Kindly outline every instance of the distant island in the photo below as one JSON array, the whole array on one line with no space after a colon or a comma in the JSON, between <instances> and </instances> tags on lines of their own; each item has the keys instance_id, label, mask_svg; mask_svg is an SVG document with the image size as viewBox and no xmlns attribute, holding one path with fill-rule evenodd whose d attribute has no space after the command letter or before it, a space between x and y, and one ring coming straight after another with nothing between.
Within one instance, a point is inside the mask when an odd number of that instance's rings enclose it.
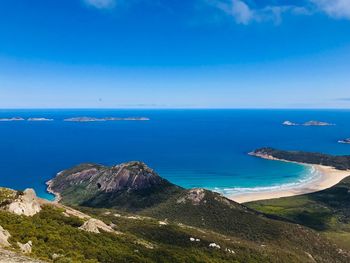
<instances>
[{"instance_id":1,"label":"distant island","mask_svg":"<svg viewBox=\"0 0 350 263\"><path fill-rule=\"evenodd\" d=\"M298 126L299 124L291 122L292 121L284 121L282 124L286 126Z\"/></svg>"},{"instance_id":2,"label":"distant island","mask_svg":"<svg viewBox=\"0 0 350 263\"><path fill-rule=\"evenodd\" d=\"M346 139L340 140L337 142L345 144L350 144L350 138L348 138Z\"/></svg>"},{"instance_id":3,"label":"distant island","mask_svg":"<svg viewBox=\"0 0 350 263\"><path fill-rule=\"evenodd\" d=\"M125 117L127 118L113 117L96 118L94 117L73 117L75 118L70 118L64 119L64 121L69 122L94 122L113 121L148 121L151 119L144 117Z\"/></svg>"},{"instance_id":4,"label":"distant island","mask_svg":"<svg viewBox=\"0 0 350 263\"><path fill-rule=\"evenodd\" d=\"M3 122L8 121L23 121L26 119L19 117L14 117L12 118L1 118L0 121L5 121Z\"/></svg>"},{"instance_id":5,"label":"distant island","mask_svg":"<svg viewBox=\"0 0 350 263\"><path fill-rule=\"evenodd\" d=\"M27 121L54 121L54 119L42 118L28 118Z\"/></svg>"},{"instance_id":6,"label":"distant island","mask_svg":"<svg viewBox=\"0 0 350 263\"><path fill-rule=\"evenodd\" d=\"M30 121L52 121L55 119L41 118L36 118L30 117L32 118L25 119L21 117L14 117L10 118L1 118L0 121L4 122L19 121L27 121L25 120Z\"/></svg>"},{"instance_id":7,"label":"distant island","mask_svg":"<svg viewBox=\"0 0 350 263\"><path fill-rule=\"evenodd\" d=\"M288 121L284 121L282 124L286 126L334 126L335 124L324 122L318 121L314 121L314 120L306 122L302 124L295 123L287 120Z\"/></svg>"}]
</instances>

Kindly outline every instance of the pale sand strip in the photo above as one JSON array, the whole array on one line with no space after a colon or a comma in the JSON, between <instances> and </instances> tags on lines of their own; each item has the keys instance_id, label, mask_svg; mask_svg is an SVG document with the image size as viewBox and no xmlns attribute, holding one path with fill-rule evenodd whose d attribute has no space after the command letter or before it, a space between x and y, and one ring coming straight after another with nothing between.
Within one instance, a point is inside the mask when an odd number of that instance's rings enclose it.
<instances>
[{"instance_id":1,"label":"pale sand strip","mask_svg":"<svg viewBox=\"0 0 350 263\"><path fill-rule=\"evenodd\" d=\"M350 171L338 170L332 167L319 165L312 165L320 174L320 176L314 180L305 183L288 189L275 190L258 192L250 193L243 193L241 194L228 196L228 198L237 202L242 203L261 200L273 199L277 198L293 196L316 192L322 190L329 188L335 185L345 178L350 176Z\"/></svg>"}]
</instances>

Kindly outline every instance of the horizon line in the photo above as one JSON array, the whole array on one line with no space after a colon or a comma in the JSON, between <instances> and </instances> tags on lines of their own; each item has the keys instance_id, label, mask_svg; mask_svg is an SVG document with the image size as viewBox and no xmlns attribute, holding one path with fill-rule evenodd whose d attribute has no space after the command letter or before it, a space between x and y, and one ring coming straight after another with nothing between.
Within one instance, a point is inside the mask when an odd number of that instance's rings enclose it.
<instances>
[{"instance_id":1,"label":"horizon line","mask_svg":"<svg viewBox=\"0 0 350 263\"><path fill-rule=\"evenodd\" d=\"M162 107L156 108L152 107L136 108L138 107L132 108L123 107L119 108L115 108L111 107L112 108L106 108L82 107L76 108L72 107L52 108L42 108L38 107L38 108L33 107L33 108L29 107L31 108L0 108L0 110L350 110L350 106L349 108L333 108L335 107L320 108L314 107L316 108L276 108L254 107L250 107L252 108L246 107L235 107L237 108L231 107L202 107L194 108L186 107L182 108L178 107Z\"/></svg>"}]
</instances>

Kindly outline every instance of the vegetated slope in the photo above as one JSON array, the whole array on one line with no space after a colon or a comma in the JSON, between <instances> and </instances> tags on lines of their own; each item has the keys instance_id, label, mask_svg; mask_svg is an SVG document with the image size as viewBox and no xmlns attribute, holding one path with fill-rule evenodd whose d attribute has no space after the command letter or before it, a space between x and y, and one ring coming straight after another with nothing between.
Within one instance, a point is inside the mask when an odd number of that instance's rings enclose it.
<instances>
[{"instance_id":1,"label":"vegetated slope","mask_svg":"<svg viewBox=\"0 0 350 263\"><path fill-rule=\"evenodd\" d=\"M328 189L314 193L303 195L269 200L252 202L247 204L245 204L251 208L270 214L277 215L322 232L326 232L328 236L333 238L339 244L350 250L350 178L348 177L336 185Z\"/></svg>"},{"instance_id":2,"label":"vegetated slope","mask_svg":"<svg viewBox=\"0 0 350 263\"><path fill-rule=\"evenodd\" d=\"M241 255L240 260L253 260L257 253L256 248L261 249L265 255L259 262L306 262L315 260L319 262L345 262L349 260L348 256L339 252L330 242L319 236L313 231L288 222L271 219L260 213L227 199L216 193L200 189L185 190L161 178L141 162L134 162L116 166L111 168L93 165L79 166L61 173L50 182L53 190L60 193L65 203L79 204L81 209L98 208L96 213L100 215L101 208L108 208L112 214L119 209L126 211L136 212L140 215L146 216L172 223L192 226L206 233L211 233L224 236L226 240L235 240L246 245L242 248L251 252ZM142 235L150 237L156 234L145 225L143 229L137 228ZM176 239L177 233L166 235L166 242L171 243ZM119 224L113 216L113 220L109 218L113 224ZM132 202L127 202L129 197ZM231 246L236 243L230 242Z\"/></svg>"},{"instance_id":3,"label":"vegetated slope","mask_svg":"<svg viewBox=\"0 0 350 263\"><path fill-rule=\"evenodd\" d=\"M203 229L208 229L229 236L251 241L257 244L276 247L276 249L289 251L300 256L306 253L312 255L316 261L323 261L321 254L332 254L333 248L329 249L329 243L318 235L313 231L295 224L284 221L272 219L260 213L227 199L219 194L200 189L193 189L185 193L179 197L175 197L156 207L144 210L142 214L162 219L167 219L175 222L188 224Z\"/></svg>"},{"instance_id":4,"label":"vegetated slope","mask_svg":"<svg viewBox=\"0 0 350 263\"><path fill-rule=\"evenodd\" d=\"M349 258L339 252L330 244L312 233L305 233L312 248L305 247L301 249L292 247L286 247L267 242L261 243L221 234L206 230L154 219L131 214L119 213L110 209L102 209L82 208L86 214L76 213L80 217L68 212L71 208L48 203L41 206L41 211L32 216L17 215L7 211L0 209L0 225L12 235L8 240L12 248L19 251L18 242L23 244L32 241L31 253L26 255L50 262L140 262L218 262L271 262L275 263L308 262L348 262ZM114 231L106 232L101 229L97 233L83 227L86 223L88 213L95 218L103 220Z\"/></svg>"},{"instance_id":5,"label":"vegetated slope","mask_svg":"<svg viewBox=\"0 0 350 263\"><path fill-rule=\"evenodd\" d=\"M340 170L346 170L350 169L350 156L337 156L319 153L310 152L296 151L287 151L270 148L260 148L251 153L253 155L265 157L271 157L284 160L304 163L311 164L317 164L321 165L330 166Z\"/></svg>"}]
</instances>

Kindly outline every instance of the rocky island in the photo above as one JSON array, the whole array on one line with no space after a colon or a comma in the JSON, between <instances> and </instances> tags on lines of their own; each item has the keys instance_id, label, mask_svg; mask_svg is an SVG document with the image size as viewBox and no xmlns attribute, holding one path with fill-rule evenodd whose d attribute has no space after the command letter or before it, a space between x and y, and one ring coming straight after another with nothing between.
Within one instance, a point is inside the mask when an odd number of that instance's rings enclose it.
<instances>
[{"instance_id":1,"label":"rocky island","mask_svg":"<svg viewBox=\"0 0 350 263\"><path fill-rule=\"evenodd\" d=\"M325 122L317 121L311 120L313 121L310 121L300 124L289 121L284 121L282 124L282 125L287 126L334 126L335 124Z\"/></svg>"},{"instance_id":2,"label":"rocky island","mask_svg":"<svg viewBox=\"0 0 350 263\"><path fill-rule=\"evenodd\" d=\"M54 121L54 119L44 118L28 118L27 121Z\"/></svg>"},{"instance_id":3,"label":"rocky island","mask_svg":"<svg viewBox=\"0 0 350 263\"><path fill-rule=\"evenodd\" d=\"M340 140L337 142L345 144L350 144L350 138L345 138L347 139Z\"/></svg>"},{"instance_id":4,"label":"rocky island","mask_svg":"<svg viewBox=\"0 0 350 263\"><path fill-rule=\"evenodd\" d=\"M286 126L298 126L299 124L289 121L284 121L282 124Z\"/></svg>"},{"instance_id":5,"label":"rocky island","mask_svg":"<svg viewBox=\"0 0 350 263\"><path fill-rule=\"evenodd\" d=\"M0 121L6 122L17 121L23 121L26 119L19 117L15 117L11 118L1 118Z\"/></svg>"},{"instance_id":6,"label":"rocky island","mask_svg":"<svg viewBox=\"0 0 350 263\"><path fill-rule=\"evenodd\" d=\"M150 119L146 117L125 117L127 118L113 117L96 118L94 117L72 117L74 118L70 118L64 119L64 121L69 122L95 122L114 121L149 121Z\"/></svg>"},{"instance_id":7,"label":"rocky island","mask_svg":"<svg viewBox=\"0 0 350 263\"><path fill-rule=\"evenodd\" d=\"M302 125L305 126L334 126L335 124L325 122L317 121L310 121L306 122Z\"/></svg>"}]
</instances>

